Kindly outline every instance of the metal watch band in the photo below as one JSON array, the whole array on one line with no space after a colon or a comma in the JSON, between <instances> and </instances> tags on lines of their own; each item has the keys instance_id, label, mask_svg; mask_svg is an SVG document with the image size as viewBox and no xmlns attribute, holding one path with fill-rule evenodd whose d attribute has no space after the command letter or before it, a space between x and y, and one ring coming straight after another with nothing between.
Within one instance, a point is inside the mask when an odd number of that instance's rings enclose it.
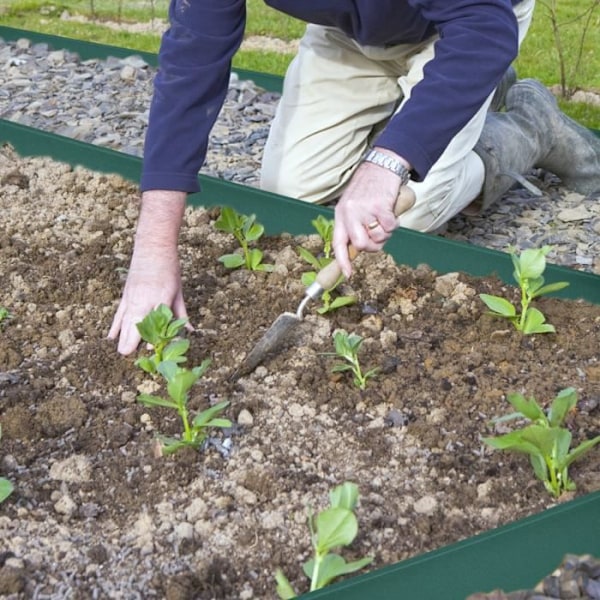
<instances>
[{"instance_id":1,"label":"metal watch band","mask_svg":"<svg viewBox=\"0 0 600 600\"><path fill-rule=\"evenodd\" d=\"M406 184L410 178L410 174L409 171L402 163L386 154L374 149L370 149L363 157L363 161L370 162L393 172L401 178L402 185Z\"/></svg>"}]
</instances>

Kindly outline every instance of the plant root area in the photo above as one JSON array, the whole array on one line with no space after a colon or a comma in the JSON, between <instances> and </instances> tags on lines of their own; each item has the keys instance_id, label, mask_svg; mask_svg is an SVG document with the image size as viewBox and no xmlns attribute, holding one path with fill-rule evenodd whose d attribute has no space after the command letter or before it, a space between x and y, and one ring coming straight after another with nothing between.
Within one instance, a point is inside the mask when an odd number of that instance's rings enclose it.
<instances>
[{"instance_id":1,"label":"plant root area","mask_svg":"<svg viewBox=\"0 0 600 600\"><path fill-rule=\"evenodd\" d=\"M425 266L413 269L398 265L384 252L359 256L342 293L357 296L356 304L322 316L311 305L282 348L246 377L231 379L239 363L280 313L296 310L305 290L300 275L311 268L297 255L300 244L318 254L321 245L317 235L265 237L258 242L273 273L227 270L217 258L236 249L233 238L213 228L219 209L188 209L180 240L184 292L191 325L188 367L210 357L212 365L192 390L189 406L193 414L225 399L232 428L212 431L201 451L186 450L163 458L157 454L157 433L179 436L182 424L170 409L145 407L135 399L142 392L166 395L165 387L134 364L137 357L150 354L142 345L135 356L122 357L107 334L125 282L139 206L137 187L116 176L76 169L44 158L20 158L8 146L0 150L1 224L0 233L1 304L11 312L0 330L0 475L14 483L15 492L0 506L0 594L10 598L67 598L276 599L274 573L279 566L300 594L309 588L300 566L312 555L306 507L325 508L331 488L349 480L359 484L358 537L342 553L348 561L371 555L373 570L543 511L559 502L600 489L600 449L596 448L572 465L570 473L578 488L556 501L535 478L526 456L490 450L480 437L508 431L515 423L489 424L492 419L512 412L505 395L518 391L547 405L562 388L575 387L580 401L566 420L575 444L600 433L600 306L544 297L535 303L558 333L524 337L507 322L490 317L477 294L487 292L518 301L518 290L493 278L474 278L461 273L440 274ZM363 392L355 387L349 373L333 373L332 334L339 327L364 337L359 357L364 369L380 368Z\"/></svg>"}]
</instances>

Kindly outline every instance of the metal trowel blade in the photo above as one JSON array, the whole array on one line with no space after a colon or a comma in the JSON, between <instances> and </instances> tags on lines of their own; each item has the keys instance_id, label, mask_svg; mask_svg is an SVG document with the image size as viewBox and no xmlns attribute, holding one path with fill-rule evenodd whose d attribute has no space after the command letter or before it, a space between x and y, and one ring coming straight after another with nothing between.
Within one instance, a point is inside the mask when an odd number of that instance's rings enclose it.
<instances>
[{"instance_id":1,"label":"metal trowel blade","mask_svg":"<svg viewBox=\"0 0 600 600\"><path fill-rule=\"evenodd\" d=\"M236 379L251 372L261 363L264 358L276 350L284 341L291 330L303 320L295 313L285 312L280 314L258 342L248 354L233 374L232 379Z\"/></svg>"}]
</instances>

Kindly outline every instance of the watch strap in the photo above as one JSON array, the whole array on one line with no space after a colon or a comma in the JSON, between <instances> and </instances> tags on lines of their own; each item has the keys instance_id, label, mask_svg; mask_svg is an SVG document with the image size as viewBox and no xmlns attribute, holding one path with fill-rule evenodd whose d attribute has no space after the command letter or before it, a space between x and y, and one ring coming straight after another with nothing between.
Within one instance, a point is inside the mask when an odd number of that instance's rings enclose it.
<instances>
[{"instance_id":1,"label":"watch strap","mask_svg":"<svg viewBox=\"0 0 600 600\"><path fill-rule=\"evenodd\" d=\"M391 171L400 177L403 185L407 183L410 178L410 172L400 161L386 154L375 149L370 149L364 154L363 161L372 163Z\"/></svg>"}]
</instances>

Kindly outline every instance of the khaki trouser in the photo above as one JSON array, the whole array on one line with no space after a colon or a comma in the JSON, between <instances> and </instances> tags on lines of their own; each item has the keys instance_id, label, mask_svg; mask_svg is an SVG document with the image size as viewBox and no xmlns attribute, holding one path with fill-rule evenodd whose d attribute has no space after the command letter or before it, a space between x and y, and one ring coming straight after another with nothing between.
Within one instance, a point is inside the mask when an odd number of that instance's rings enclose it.
<instances>
[{"instance_id":1,"label":"khaki trouser","mask_svg":"<svg viewBox=\"0 0 600 600\"><path fill-rule=\"evenodd\" d=\"M322 203L339 197L366 149L394 113L401 110L412 89L422 79L424 65L433 58L436 36L418 45L408 44L384 48L361 46L337 29L314 25L308 25L297 54L286 74L283 91L264 152L260 184L264 189L313 203ZM415 206L398 219L401 226L422 231L434 231L468 205L481 191L485 171L480 158L472 151L481 133L492 94L464 128L456 135L422 182L409 182L416 196ZM519 44L523 40L530 24L535 0L524 0L514 8L519 25Z\"/></svg>"}]
</instances>

